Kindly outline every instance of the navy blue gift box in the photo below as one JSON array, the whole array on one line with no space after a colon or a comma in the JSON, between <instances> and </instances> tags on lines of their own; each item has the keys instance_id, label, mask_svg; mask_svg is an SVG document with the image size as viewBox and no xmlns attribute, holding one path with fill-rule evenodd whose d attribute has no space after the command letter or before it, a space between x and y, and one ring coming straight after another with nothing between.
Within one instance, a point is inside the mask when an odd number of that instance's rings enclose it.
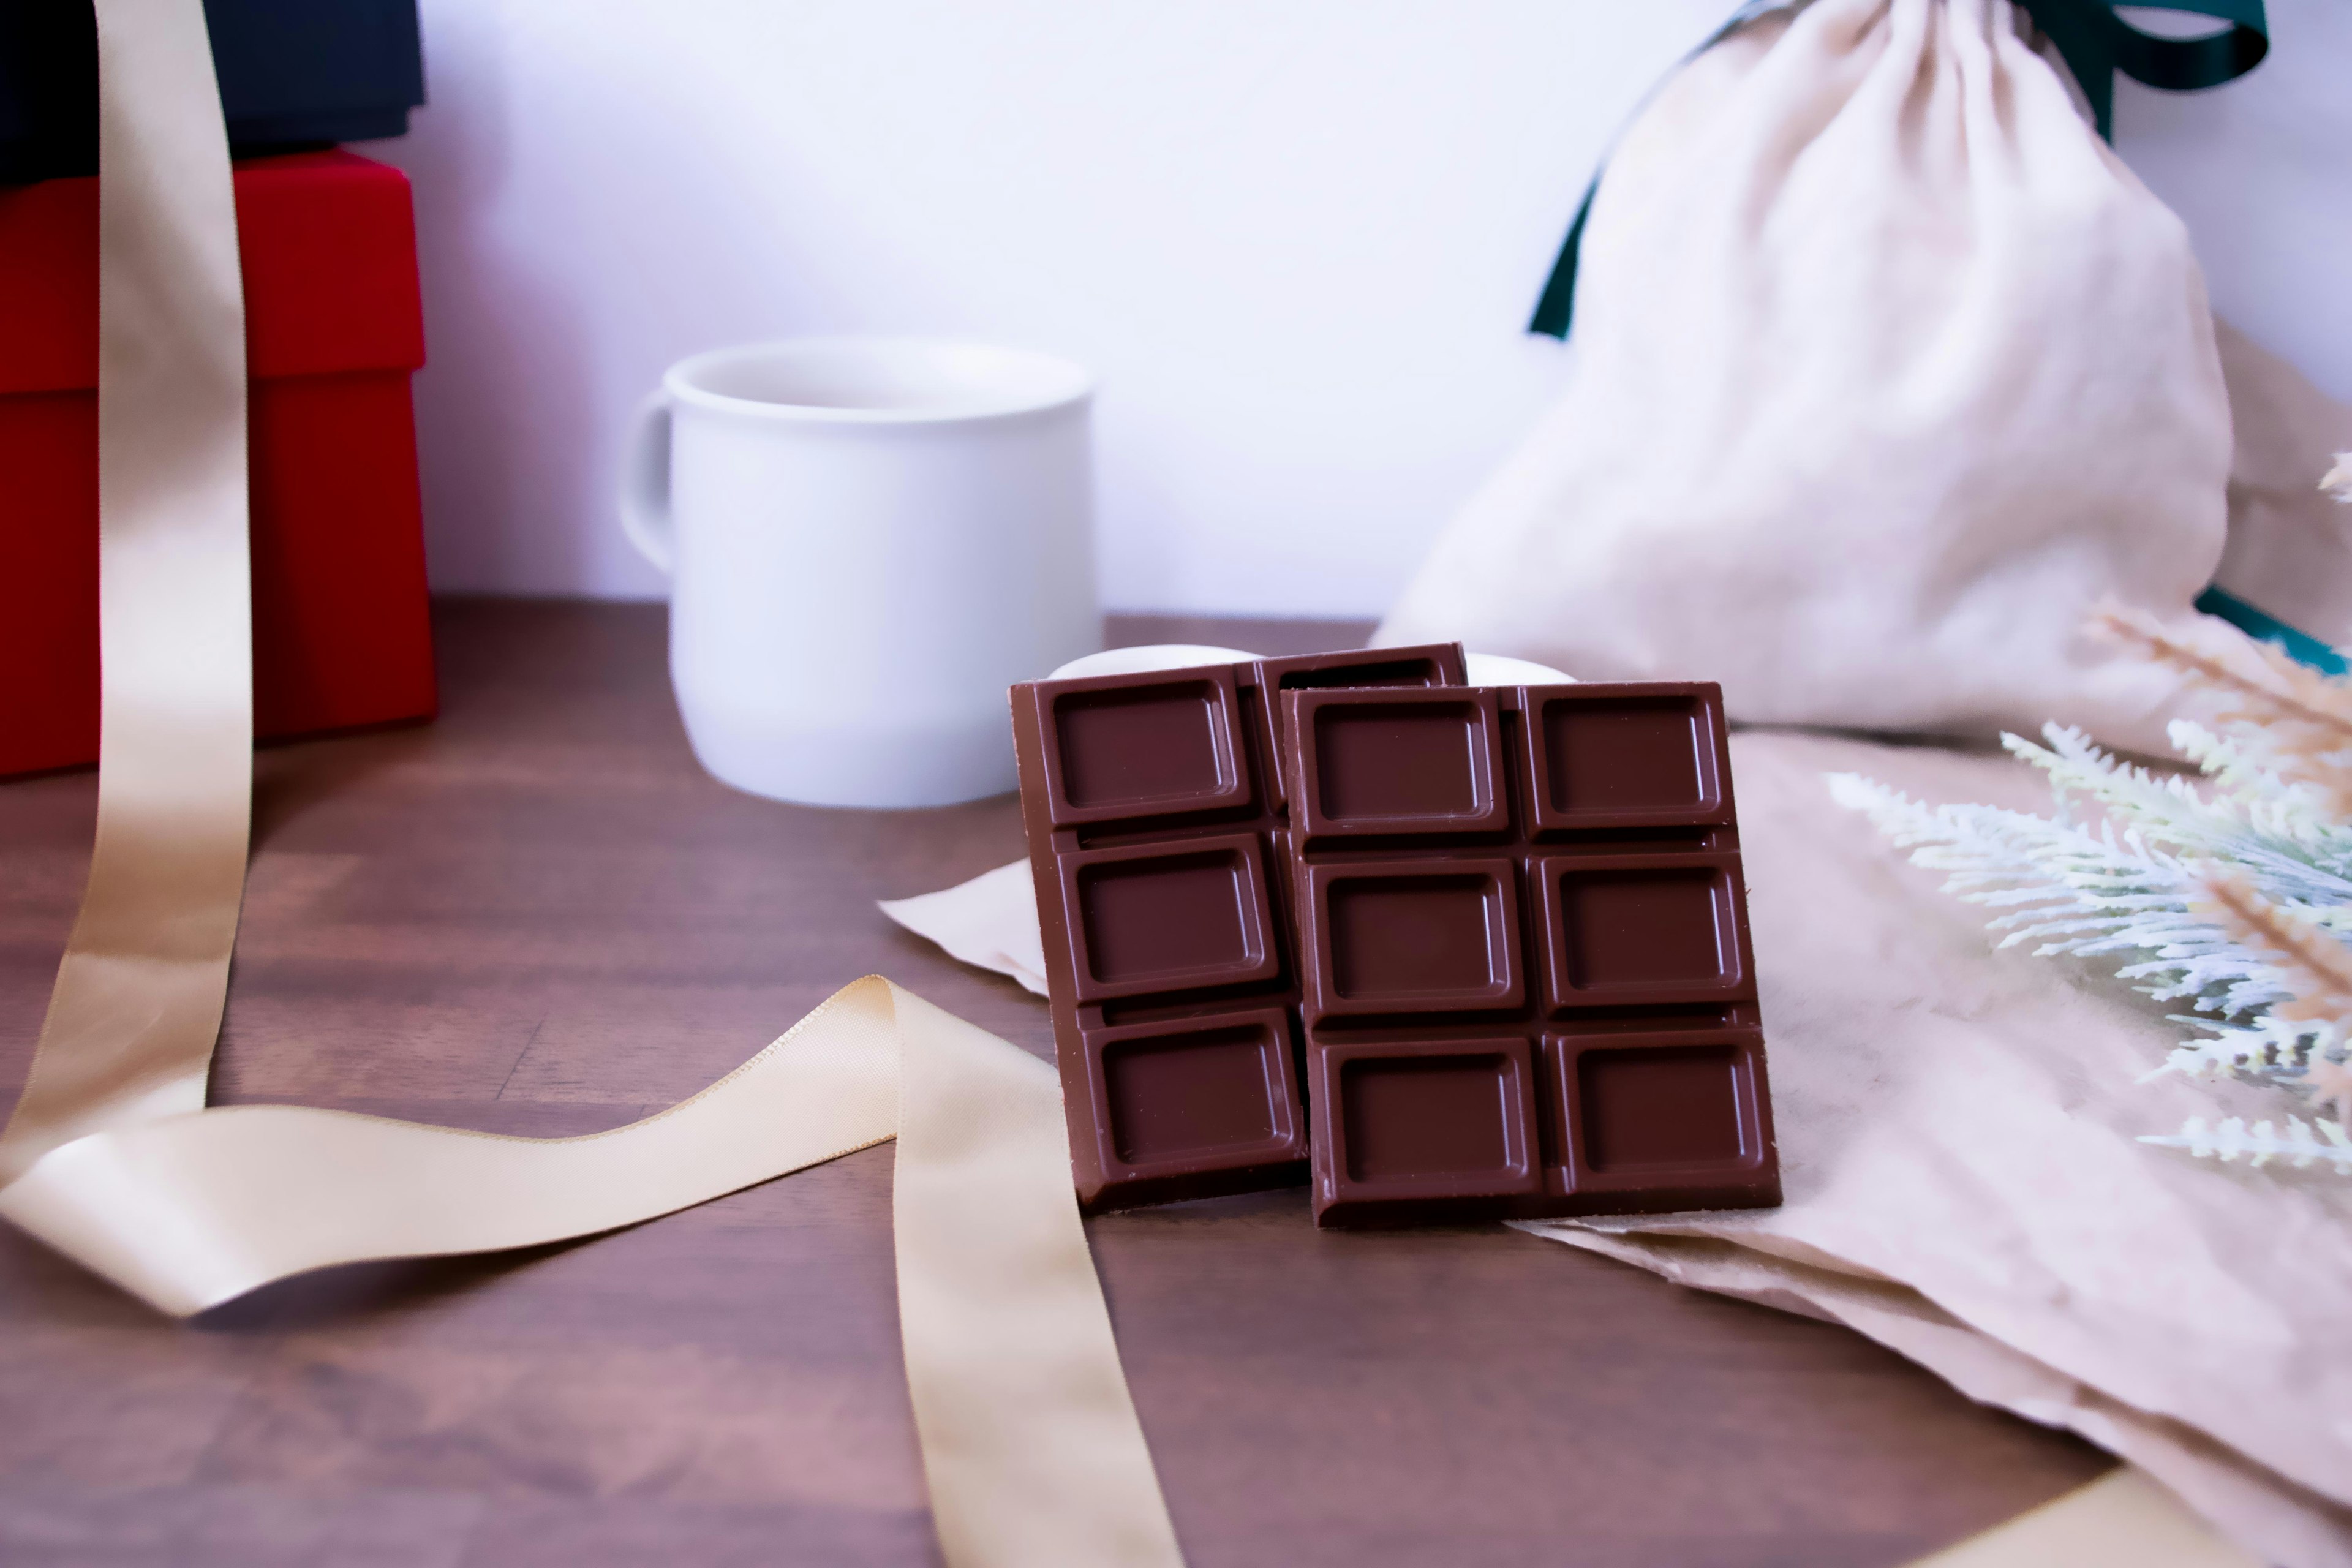
<instances>
[{"instance_id":1,"label":"navy blue gift box","mask_svg":"<svg viewBox=\"0 0 2352 1568\"><path fill-rule=\"evenodd\" d=\"M404 134L410 109L425 101L415 0L204 0L233 154L240 157ZM91 0L0 0L0 184L97 172L96 44Z\"/></svg>"}]
</instances>

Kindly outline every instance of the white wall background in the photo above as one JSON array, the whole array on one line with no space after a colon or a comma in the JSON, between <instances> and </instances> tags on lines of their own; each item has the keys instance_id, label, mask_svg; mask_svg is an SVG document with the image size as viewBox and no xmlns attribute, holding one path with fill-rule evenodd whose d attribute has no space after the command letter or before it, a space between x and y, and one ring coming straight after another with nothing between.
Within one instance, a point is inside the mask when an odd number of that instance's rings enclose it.
<instances>
[{"instance_id":1,"label":"white wall background","mask_svg":"<svg viewBox=\"0 0 2352 1568\"><path fill-rule=\"evenodd\" d=\"M1565 350L1521 331L1566 223L1606 139L1658 75L1727 13L1728 0L425 0L429 104L406 139L369 148L415 178L431 362L416 384L433 575L444 589L635 596L663 591L611 523L609 483L627 413L670 360L722 342L824 331L936 332L1001 340L1065 352L1097 369L1105 602L1131 609L1372 615L1385 605L1444 516L1531 420L1565 369ZM2179 99L2119 84L2118 147L2194 229L2221 310L2339 396L2352 400L2352 6L2342 0L2271 0L2273 57L2238 85Z\"/></svg>"}]
</instances>

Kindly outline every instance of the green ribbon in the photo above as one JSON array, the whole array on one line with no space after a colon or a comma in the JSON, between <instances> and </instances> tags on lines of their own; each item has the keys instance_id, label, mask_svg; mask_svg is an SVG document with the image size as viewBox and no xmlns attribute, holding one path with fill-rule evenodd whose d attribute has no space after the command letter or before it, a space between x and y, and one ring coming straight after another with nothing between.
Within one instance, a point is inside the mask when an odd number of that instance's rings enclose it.
<instances>
[{"instance_id":1,"label":"green ribbon","mask_svg":"<svg viewBox=\"0 0 2352 1568\"><path fill-rule=\"evenodd\" d=\"M2169 90L2197 90L2217 86L2248 73L2265 58L2269 47L2263 0L2133 0L2134 8L2180 12L2219 19L2231 24L2219 32L2193 38L2170 38L2144 32L2126 22L2107 0L2020 0L2067 63L2090 102L2100 136L2112 140L2113 79L2117 70L2144 84Z\"/></svg>"},{"instance_id":2,"label":"green ribbon","mask_svg":"<svg viewBox=\"0 0 2352 1568\"><path fill-rule=\"evenodd\" d=\"M2144 84L2170 90L2194 90L2219 85L2251 71L2265 56L2269 47L2263 0L2136 0L2136 8L2171 10L2215 18L2230 24L2219 32L2195 38L2169 38L2144 32L2122 19L2113 0L2018 0L2064 58L2090 102L2099 135L2112 139L2113 78L2118 70ZM1528 331L1564 339L1570 331L1580 247L1601 174L1597 172L1587 189L1530 321ZM1694 53L1703 52L1744 21L1772 6L1750 2Z\"/></svg>"},{"instance_id":3,"label":"green ribbon","mask_svg":"<svg viewBox=\"0 0 2352 1568\"><path fill-rule=\"evenodd\" d=\"M2298 662L2330 676L2344 676L2348 668L2343 654L2320 640L2217 587L2208 587L2194 603L2195 609L2230 623L2256 640L2272 644Z\"/></svg>"}]
</instances>

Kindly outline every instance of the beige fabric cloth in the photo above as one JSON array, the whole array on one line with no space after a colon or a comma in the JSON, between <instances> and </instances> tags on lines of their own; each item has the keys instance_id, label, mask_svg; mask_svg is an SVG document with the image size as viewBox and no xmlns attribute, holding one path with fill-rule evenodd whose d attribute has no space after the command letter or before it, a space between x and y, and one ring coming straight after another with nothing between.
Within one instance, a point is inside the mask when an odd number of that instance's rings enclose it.
<instances>
[{"instance_id":1,"label":"beige fabric cloth","mask_svg":"<svg viewBox=\"0 0 2352 1568\"><path fill-rule=\"evenodd\" d=\"M252 751L243 307L227 146L200 0L97 0L101 102L100 554L104 710L95 861L24 1094L0 1138L0 1215L166 1313L190 1314L282 1276L341 1261L534 1246L645 1220L897 1136L893 1206L899 1316L911 1403L943 1559L954 1568L1181 1568L1181 1558L1129 1393L1068 1177L1057 1078L1051 1067L872 976L848 985L734 1074L671 1110L606 1134L569 1140L517 1140L288 1106L202 1109L223 1004L246 865Z\"/></svg>"},{"instance_id":2,"label":"beige fabric cloth","mask_svg":"<svg viewBox=\"0 0 2352 1568\"><path fill-rule=\"evenodd\" d=\"M2295 1568L2352 1566L2352 1184L2328 1174L2199 1162L2136 1137L2248 1109L2233 1089L2172 1077L2137 1083L2187 1031L2096 968L1993 950L1981 910L1948 896L1828 794L1824 773L1861 772L1925 798L2047 809L2041 776L2003 756L1790 732L1741 731L1732 752L1786 1202L1780 1210L1533 1225L1529 1231L1622 1258L1685 1283L1848 1324L1943 1376L1972 1397L2077 1433L2144 1468L2263 1560ZM1036 914L1024 883L983 878L914 909L932 923L947 910L966 948L1013 948Z\"/></svg>"},{"instance_id":3,"label":"beige fabric cloth","mask_svg":"<svg viewBox=\"0 0 2352 1568\"><path fill-rule=\"evenodd\" d=\"M1515 453L1453 519L1375 637L1385 644L1454 637L1598 679L1716 679L1734 720L1973 735L2071 721L2121 746L2158 752L2176 681L2081 637L2087 611L2105 599L2183 618L2222 555L2231 427L2202 280L2182 225L2096 137L2062 67L2030 44L2009 0L1817 0L1755 20L1679 71L1628 130L1602 177L1583 237L1569 386Z\"/></svg>"}]
</instances>

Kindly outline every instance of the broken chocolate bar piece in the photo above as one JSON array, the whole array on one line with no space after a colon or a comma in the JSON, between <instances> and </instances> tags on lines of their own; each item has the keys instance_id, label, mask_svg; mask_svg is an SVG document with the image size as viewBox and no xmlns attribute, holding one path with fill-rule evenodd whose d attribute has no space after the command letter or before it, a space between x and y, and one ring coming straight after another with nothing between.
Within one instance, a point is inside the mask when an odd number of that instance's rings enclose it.
<instances>
[{"instance_id":1,"label":"broken chocolate bar piece","mask_svg":"<svg viewBox=\"0 0 2352 1568\"><path fill-rule=\"evenodd\" d=\"M1298 977L1289 903L1287 798L1276 755L1274 696L1286 689L1458 688L1465 671L1458 644L1341 653L1015 685L1010 698L1076 1193L1087 1212L1297 1184L1305 1180L1310 1136L1298 1075Z\"/></svg>"},{"instance_id":2,"label":"broken chocolate bar piece","mask_svg":"<svg viewBox=\"0 0 2352 1568\"><path fill-rule=\"evenodd\" d=\"M1780 1194L1719 688L1712 684L1644 683L1284 694L1281 753L1292 787L1291 830L1316 1220L1326 1225L1772 1206Z\"/></svg>"}]
</instances>

